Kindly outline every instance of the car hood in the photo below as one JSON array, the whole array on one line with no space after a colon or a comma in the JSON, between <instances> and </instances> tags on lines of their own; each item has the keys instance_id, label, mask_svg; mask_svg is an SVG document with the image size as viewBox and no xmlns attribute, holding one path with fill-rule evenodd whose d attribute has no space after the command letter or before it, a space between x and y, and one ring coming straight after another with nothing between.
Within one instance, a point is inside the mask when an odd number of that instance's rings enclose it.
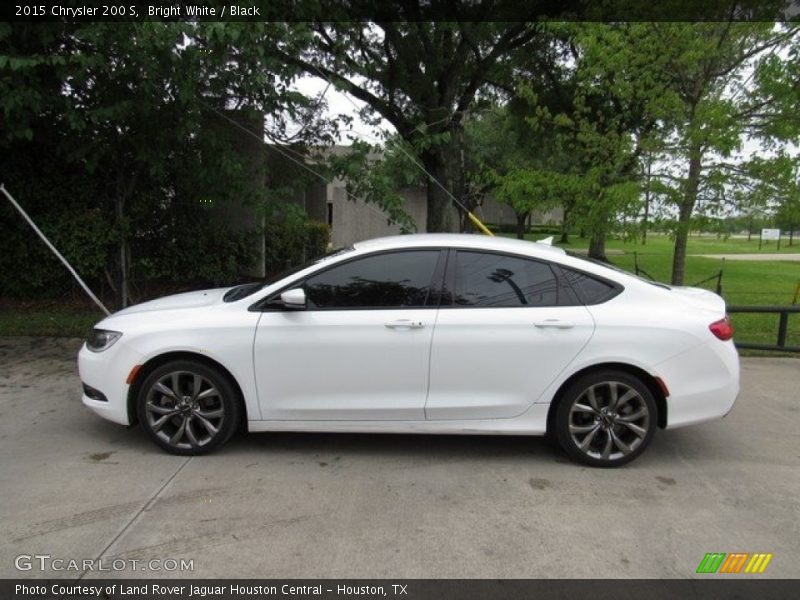
<instances>
[{"instance_id":1,"label":"car hood","mask_svg":"<svg viewBox=\"0 0 800 600\"><path fill-rule=\"evenodd\" d=\"M221 303L224 295L229 288L218 288L189 292L167 296L131 306L117 312L112 316L119 316L152 311L173 310L203 307Z\"/></svg>"}]
</instances>

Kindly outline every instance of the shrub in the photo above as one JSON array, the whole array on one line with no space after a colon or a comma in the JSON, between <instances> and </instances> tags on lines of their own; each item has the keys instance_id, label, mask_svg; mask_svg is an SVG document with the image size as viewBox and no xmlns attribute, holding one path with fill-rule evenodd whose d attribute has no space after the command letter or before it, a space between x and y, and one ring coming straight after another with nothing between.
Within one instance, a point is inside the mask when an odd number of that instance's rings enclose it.
<instances>
[{"instance_id":1,"label":"shrub","mask_svg":"<svg viewBox=\"0 0 800 600\"><path fill-rule=\"evenodd\" d=\"M266 274L270 275L301 264L326 252L329 244L330 236L330 229L327 224L308 220L307 213L297 205L285 203L268 203L265 208L267 212L265 222L265 260Z\"/></svg>"},{"instance_id":2,"label":"shrub","mask_svg":"<svg viewBox=\"0 0 800 600\"><path fill-rule=\"evenodd\" d=\"M325 223L314 221L309 221L305 224L306 234L306 254L308 258L319 256L327 252L330 242L330 237L331 231L329 226Z\"/></svg>"}]
</instances>

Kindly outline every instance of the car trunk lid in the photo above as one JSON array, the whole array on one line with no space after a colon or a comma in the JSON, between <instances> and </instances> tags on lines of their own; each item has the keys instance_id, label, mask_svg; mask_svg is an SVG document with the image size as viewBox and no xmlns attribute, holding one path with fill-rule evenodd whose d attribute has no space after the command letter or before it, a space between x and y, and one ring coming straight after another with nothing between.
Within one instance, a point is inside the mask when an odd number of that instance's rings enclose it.
<instances>
[{"instance_id":1,"label":"car trunk lid","mask_svg":"<svg viewBox=\"0 0 800 600\"><path fill-rule=\"evenodd\" d=\"M687 306L692 308L709 311L722 317L726 314L726 307L725 300L717 294L708 290L696 287L670 286L671 293Z\"/></svg>"}]
</instances>

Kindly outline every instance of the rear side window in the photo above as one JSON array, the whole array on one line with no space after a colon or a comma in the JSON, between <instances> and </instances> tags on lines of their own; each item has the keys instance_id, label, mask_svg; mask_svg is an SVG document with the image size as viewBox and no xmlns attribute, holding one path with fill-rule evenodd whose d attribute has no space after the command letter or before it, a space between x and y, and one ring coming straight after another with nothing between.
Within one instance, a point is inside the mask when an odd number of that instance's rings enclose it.
<instances>
[{"instance_id":1,"label":"rear side window","mask_svg":"<svg viewBox=\"0 0 800 600\"><path fill-rule=\"evenodd\" d=\"M459 250L456 254L454 269L455 275L453 302L454 306L489 307L553 306L558 304L558 282L552 269L546 263L505 255Z\"/></svg>"},{"instance_id":2,"label":"rear side window","mask_svg":"<svg viewBox=\"0 0 800 600\"><path fill-rule=\"evenodd\" d=\"M324 309L380 308L385 307L424 307L430 293L434 273L439 255L439 250L426 250L378 254L359 259L335 266L306 280L304 287L310 307Z\"/></svg>"},{"instance_id":3,"label":"rear side window","mask_svg":"<svg viewBox=\"0 0 800 600\"><path fill-rule=\"evenodd\" d=\"M562 272L572 286L579 295L585 304L598 304L606 301L617 295L620 291L618 287L606 281L594 277L581 272L572 270L561 266Z\"/></svg>"}]
</instances>

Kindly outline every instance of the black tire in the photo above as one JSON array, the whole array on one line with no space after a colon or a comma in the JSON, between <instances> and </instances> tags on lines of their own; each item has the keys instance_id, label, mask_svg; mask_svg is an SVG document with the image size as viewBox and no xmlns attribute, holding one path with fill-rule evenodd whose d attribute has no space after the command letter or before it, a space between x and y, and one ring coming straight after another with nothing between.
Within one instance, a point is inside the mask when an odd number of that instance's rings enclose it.
<instances>
[{"instance_id":1,"label":"black tire","mask_svg":"<svg viewBox=\"0 0 800 600\"><path fill-rule=\"evenodd\" d=\"M198 455L208 453L226 442L235 432L240 422L241 408L239 395L227 376L215 369L195 360L176 360L160 366L150 373L140 387L137 398L137 415L142 427L153 441L169 453L179 455Z\"/></svg>"},{"instance_id":2,"label":"black tire","mask_svg":"<svg viewBox=\"0 0 800 600\"><path fill-rule=\"evenodd\" d=\"M623 371L609 369L588 374L574 381L565 391L558 400L555 419L555 435L560 445L570 458L577 462L596 467L617 467L629 463L641 454L651 442L657 425L657 407L651 391L640 379Z\"/></svg>"}]
</instances>

